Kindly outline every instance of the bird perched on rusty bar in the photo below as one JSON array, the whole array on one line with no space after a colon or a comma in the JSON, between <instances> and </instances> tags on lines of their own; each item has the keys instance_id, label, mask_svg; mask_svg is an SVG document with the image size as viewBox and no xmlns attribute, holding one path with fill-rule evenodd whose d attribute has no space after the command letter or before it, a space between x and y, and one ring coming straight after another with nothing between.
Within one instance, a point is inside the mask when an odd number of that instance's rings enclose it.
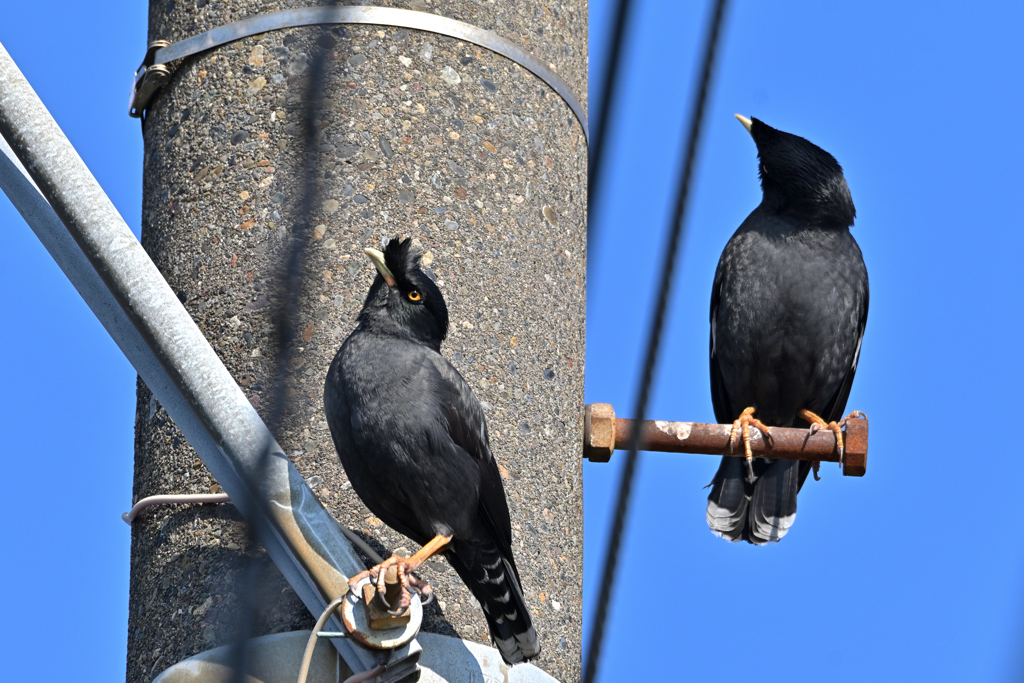
<instances>
[{"instance_id":1,"label":"bird perched on rusty bar","mask_svg":"<svg viewBox=\"0 0 1024 683\"><path fill-rule=\"evenodd\" d=\"M493 641L507 663L516 664L538 656L540 648L525 600L513 555L510 516L498 467L491 453L486 421L480 404L462 375L439 353L449 325L448 311L441 291L422 269L419 255L409 240L393 239L381 251L364 249L377 271L354 330L343 343L328 371L324 392L325 411L333 440L352 487L371 511L391 527L424 547L409 559L393 556L368 572L382 586L386 566L396 565L403 583L428 594L429 586L411 574L433 552L442 552L483 608Z\"/></svg>"},{"instance_id":2,"label":"bird perched on rusty bar","mask_svg":"<svg viewBox=\"0 0 1024 683\"><path fill-rule=\"evenodd\" d=\"M713 283L710 313L710 370L713 407L719 423L733 423L733 446L745 448L747 458L724 457L712 482L706 518L713 533L728 540L764 544L782 539L795 519L798 493L813 465L807 461L751 459L750 439L770 437L770 426L824 428L833 431L842 457L844 413L858 363L868 312L868 275L860 249L851 233L856 211L841 166L831 154L801 137L772 128L759 120L736 115L753 139L758 151L762 200L729 240L720 258Z\"/></svg>"}]
</instances>

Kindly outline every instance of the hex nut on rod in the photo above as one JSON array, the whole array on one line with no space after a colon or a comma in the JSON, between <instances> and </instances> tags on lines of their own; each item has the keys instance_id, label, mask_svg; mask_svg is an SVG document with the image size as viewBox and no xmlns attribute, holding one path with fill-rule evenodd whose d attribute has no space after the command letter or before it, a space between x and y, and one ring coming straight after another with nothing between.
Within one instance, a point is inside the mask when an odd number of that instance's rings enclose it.
<instances>
[{"instance_id":1,"label":"hex nut on rod","mask_svg":"<svg viewBox=\"0 0 1024 683\"><path fill-rule=\"evenodd\" d=\"M843 475L861 477L866 473L869 427L867 418L851 419L846 423L845 450L843 461Z\"/></svg>"},{"instance_id":2,"label":"hex nut on rod","mask_svg":"<svg viewBox=\"0 0 1024 683\"><path fill-rule=\"evenodd\" d=\"M592 462L608 462L615 449L616 437L616 420L613 406L609 404L598 403L585 406L585 413L584 456Z\"/></svg>"}]
</instances>

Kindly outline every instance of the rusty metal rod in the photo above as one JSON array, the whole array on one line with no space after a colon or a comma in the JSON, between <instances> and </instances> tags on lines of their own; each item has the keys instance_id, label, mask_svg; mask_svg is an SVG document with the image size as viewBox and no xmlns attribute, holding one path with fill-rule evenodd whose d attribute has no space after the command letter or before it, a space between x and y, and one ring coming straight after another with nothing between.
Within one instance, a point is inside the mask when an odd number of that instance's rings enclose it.
<instances>
[{"instance_id":1,"label":"rusty metal rod","mask_svg":"<svg viewBox=\"0 0 1024 683\"><path fill-rule=\"evenodd\" d=\"M733 456L743 457L744 451L741 443L730 449L731 425L684 422L646 421L640 422L640 450L650 451ZM826 429L812 434L806 429L771 427L773 444L769 444L757 429L750 429L752 452L758 457L829 462L840 462L834 434ZM634 420L615 417L613 406L607 404L586 405L584 427L584 457L594 462L608 462L613 451L628 449L638 423ZM868 440L868 419L850 419L846 425L843 476L863 476L866 471Z\"/></svg>"}]
</instances>

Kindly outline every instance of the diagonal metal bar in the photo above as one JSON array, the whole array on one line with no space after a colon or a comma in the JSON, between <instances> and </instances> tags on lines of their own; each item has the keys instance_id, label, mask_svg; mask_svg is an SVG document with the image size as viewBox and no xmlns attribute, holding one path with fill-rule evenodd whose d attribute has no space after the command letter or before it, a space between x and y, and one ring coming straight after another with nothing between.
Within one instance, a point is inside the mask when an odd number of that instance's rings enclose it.
<instances>
[{"instance_id":1,"label":"diagonal metal bar","mask_svg":"<svg viewBox=\"0 0 1024 683\"><path fill-rule=\"evenodd\" d=\"M302 137L305 150L301 163L302 190L299 201L297 222L293 225L284 260L284 275L277 288L280 303L274 316L277 340L268 421L271 432L279 432L289 409L290 363L295 353L296 319L303 291L303 272L308 250L314 206L318 204L321 192L319 155L313 153L317 134L316 124L322 113L325 87L327 54L321 47L314 52L310 76L305 86L305 104L301 118ZM249 557L242 581L243 607L238 616L237 638L232 648L232 683L245 683L249 662L249 651L257 610L256 597L260 580L259 563ZM258 462L255 481L262 489L266 471L274 454L268 443ZM265 535L264 531L251 524L247 527L249 536L255 538ZM326 610L318 619L318 631L333 610ZM257 490L259 498L266 496L264 490ZM321 36L328 34L326 27L321 27ZM337 595L333 605L340 599Z\"/></svg>"},{"instance_id":2,"label":"diagonal metal bar","mask_svg":"<svg viewBox=\"0 0 1024 683\"><path fill-rule=\"evenodd\" d=\"M332 518L285 456L238 386L8 54L0 44L0 185L228 494L248 521L262 517L260 542L310 611L320 614L329 600L347 590L347 576L363 569L360 561ZM377 665L372 655L344 640L332 641L352 670L365 671ZM263 481L264 499L252 494L258 489L252 484L261 453L269 447L271 453ZM331 629L341 630L341 623L331 623ZM396 660L410 650L395 653Z\"/></svg>"},{"instance_id":3,"label":"diagonal metal bar","mask_svg":"<svg viewBox=\"0 0 1024 683\"><path fill-rule=\"evenodd\" d=\"M655 312L648 338L637 402L633 415L641 423L645 418L657 363L662 333L672 287L676 263L685 225L685 215L712 74L717 45L728 0L716 0L706 38L698 90L693 101L689 119L690 125L683 153L684 161L682 173L676 196L668 244L665 250ZM634 431L618 491L610 538L603 565L595 617L585 661L583 679L584 683L592 683L597 675L605 628L616 576L619 551L621 546L638 459L640 430Z\"/></svg>"}]
</instances>

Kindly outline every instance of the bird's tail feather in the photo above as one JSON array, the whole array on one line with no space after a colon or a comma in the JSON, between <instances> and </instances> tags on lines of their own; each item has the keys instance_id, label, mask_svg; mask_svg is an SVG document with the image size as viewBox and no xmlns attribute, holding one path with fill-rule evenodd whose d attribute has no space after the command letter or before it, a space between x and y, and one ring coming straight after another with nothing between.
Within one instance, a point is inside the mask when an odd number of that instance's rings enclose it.
<instances>
[{"instance_id":1,"label":"bird's tail feather","mask_svg":"<svg viewBox=\"0 0 1024 683\"><path fill-rule=\"evenodd\" d=\"M786 534L796 517L797 495L799 488L799 462L794 460L773 460L755 484L748 519L748 541L759 545L778 541Z\"/></svg>"},{"instance_id":2,"label":"bird's tail feather","mask_svg":"<svg viewBox=\"0 0 1024 683\"><path fill-rule=\"evenodd\" d=\"M490 633L495 645L507 663L516 664L530 660L540 654L540 645L522 591L517 573L512 564L492 542L477 543L461 542L448 557L453 567L481 605L488 623Z\"/></svg>"},{"instance_id":3,"label":"bird's tail feather","mask_svg":"<svg viewBox=\"0 0 1024 683\"><path fill-rule=\"evenodd\" d=\"M724 457L712 483L712 490L709 495L706 515L708 524L713 534L733 542L742 540L746 523L748 506L750 498L745 485L744 461L734 457Z\"/></svg>"},{"instance_id":4,"label":"bird's tail feather","mask_svg":"<svg viewBox=\"0 0 1024 683\"><path fill-rule=\"evenodd\" d=\"M760 545L778 541L787 533L796 516L797 494L800 487L800 463L792 460L754 460L754 480L748 479L745 460L737 457L724 457L712 483L712 490L709 496L706 517L712 533L729 541L746 540L751 543Z\"/></svg>"}]
</instances>

